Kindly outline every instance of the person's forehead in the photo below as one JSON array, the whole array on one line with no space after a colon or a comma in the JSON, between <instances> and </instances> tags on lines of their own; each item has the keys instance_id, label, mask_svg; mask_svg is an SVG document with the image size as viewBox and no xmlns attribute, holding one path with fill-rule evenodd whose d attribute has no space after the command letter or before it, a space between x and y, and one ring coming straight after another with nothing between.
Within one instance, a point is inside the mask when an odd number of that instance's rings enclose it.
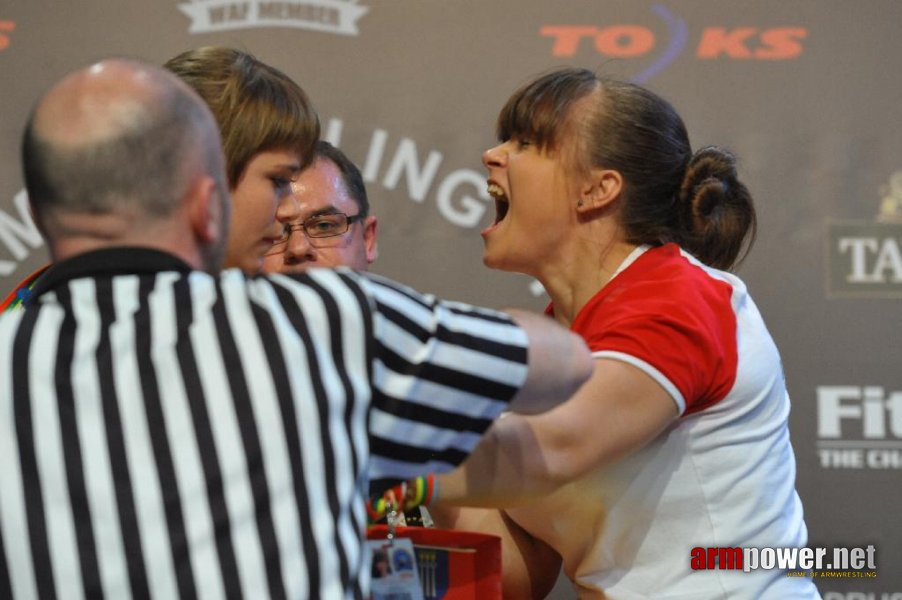
<instances>
[{"instance_id":1,"label":"person's forehead","mask_svg":"<svg viewBox=\"0 0 902 600\"><path fill-rule=\"evenodd\" d=\"M306 213L317 211L332 207L339 211L346 212L357 207L357 203L349 194L340 171L331 161L320 159L302 172L292 186L295 196L301 204L301 209Z\"/></svg>"},{"instance_id":2,"label":"person's forehead","mask_svg":"<svg viewBox=\"0 0 902 600\"><path fill-rule=\"evenodd\" d=\"M301 167L302 162L299 154L295 151L283 149L271 149L261 151L254 155L247 166L264 171L275 169L282 169L298 173L302 172Z\"/></svg>"}]
</instances>

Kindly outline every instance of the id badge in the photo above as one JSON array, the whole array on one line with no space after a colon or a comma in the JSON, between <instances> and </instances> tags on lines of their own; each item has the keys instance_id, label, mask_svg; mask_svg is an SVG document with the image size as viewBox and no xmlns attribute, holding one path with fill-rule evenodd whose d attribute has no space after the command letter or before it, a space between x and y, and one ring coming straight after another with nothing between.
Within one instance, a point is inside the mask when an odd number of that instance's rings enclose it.
<instances>
[{"instance_id":1,"label":"id badge","mask_svg":"<svg viewBox=\"0 0 902 600\"><path fill-rule=\"evenodd\" d=\"M424 600L422 589L419 579L417 563L412 541L404 538L395 538L389 541L384 539L368 540L366 546L369 556L368 562L371 566L371 593L370 600Z\"/></svg>"}]
</instances>

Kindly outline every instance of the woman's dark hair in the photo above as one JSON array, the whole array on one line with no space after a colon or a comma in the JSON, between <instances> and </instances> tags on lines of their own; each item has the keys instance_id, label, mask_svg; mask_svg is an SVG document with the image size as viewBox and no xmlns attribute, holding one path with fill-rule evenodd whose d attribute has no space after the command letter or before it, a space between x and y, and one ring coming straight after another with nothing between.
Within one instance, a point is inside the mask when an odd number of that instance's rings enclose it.
<instances>
[{"instance_id":1,"label":"woman's dark hair","mask_svg":"<svg viewBox=\"0 0 902 600\"><path fill-rule=\"evenodd\" d=\"M564 139L576 136L576 163L579 168L602 168L617 170L624 179L620 220L629 242L656 245L675 242L708 265L728 270L747 253L755 236L756 220L751 195L737 177L735 157L727 151L710 145L692 154L685 125L669 102L639 85L601 77L586 69L564 68L552 71L523 86L509 100L498 117L497 130L499 140L528 139L543 150L560 150Z\"/></svg>"}]
</instances>

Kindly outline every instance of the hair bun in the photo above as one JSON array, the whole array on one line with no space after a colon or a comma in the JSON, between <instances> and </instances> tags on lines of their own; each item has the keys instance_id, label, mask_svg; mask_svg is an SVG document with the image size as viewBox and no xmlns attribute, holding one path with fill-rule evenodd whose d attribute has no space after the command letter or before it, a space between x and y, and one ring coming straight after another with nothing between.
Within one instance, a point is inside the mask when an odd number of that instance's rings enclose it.
<instances>
[{"instance_id":1,"label":"hair bun","mask_svg":"<svg viewBox=\"0 0 902 600\"><path fill-rule=\"evenodd\" d=\"M692 227L693 231L704 225L699 222L709 219L717 208L727 202L732 188L737 182L735 157L730 153L713 145L699 150L690 159L680 191L680 198L684 206L691 207Z\"/></svg>"},{"instance_id":2,"label":"hair bun","mask_svg":"<svg viewBox=\"0 0 902 600\"><path fill-rule=\"evenodd\" d=\"M735 156L727 150L714 146L707 146L695 152L688 164L679 195L681 228L689 234L684 245L708 264L721 268L729 268L734 263L749 233L754 237L755 219L751 196L746 186L738 180ZM733 240L717 251L712 250L717 246L712 241L719 238Z\"/></svg>"}]
</instances>

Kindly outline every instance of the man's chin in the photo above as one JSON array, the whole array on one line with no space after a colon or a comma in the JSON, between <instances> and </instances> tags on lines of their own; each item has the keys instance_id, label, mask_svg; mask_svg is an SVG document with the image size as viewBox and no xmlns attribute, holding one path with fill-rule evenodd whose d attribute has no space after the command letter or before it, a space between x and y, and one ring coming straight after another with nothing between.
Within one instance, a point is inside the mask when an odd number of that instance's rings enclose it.
<instances>
[{"instance_id":1,"label":"man's chin","mask_svg":"<svg viewBox=\"0 0 902 600\"><path fill-rule=\"evenodd\" d=\"M267 274L274 274L283 272L284 265L281 255L277 255L274 261L273 257L265 257L262 264L262 271Z\"/></svg>"}]
</instances>

